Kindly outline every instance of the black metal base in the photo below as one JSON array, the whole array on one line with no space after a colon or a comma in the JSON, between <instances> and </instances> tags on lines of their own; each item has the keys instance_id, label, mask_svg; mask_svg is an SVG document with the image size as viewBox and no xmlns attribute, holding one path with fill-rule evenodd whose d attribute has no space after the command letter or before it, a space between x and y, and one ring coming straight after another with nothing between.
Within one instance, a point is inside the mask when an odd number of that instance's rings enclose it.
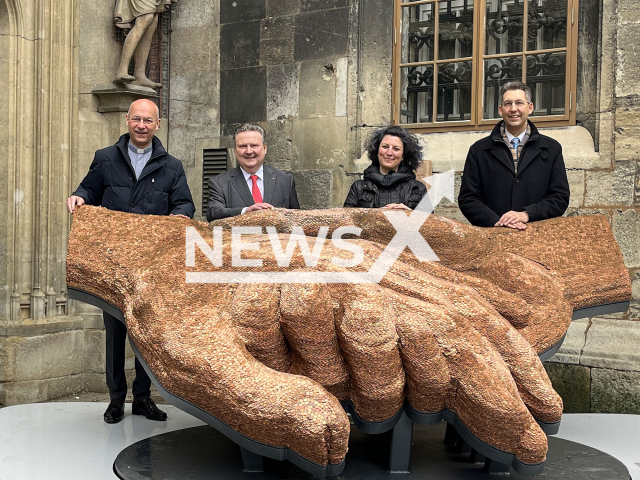
<instances>
[{"instance_id":1,"label":"black metal base","mask_svg":"<svg viewBox=\"0 0 640 480\"><path fill-rule=\"evenodd\" d=\"M175 479L184 480L238 479L253 480L294 480L314 478L291 463L264 458L264 464L253 463L253 469L243 469L243 456L238 446L213 428L205 426L185 429L156 436L129 446L119 454L114 464L114 471L120 479L135 480ZM396 473L388 471L388 460L392 438L391 432L371 436L352 428L345 468L339 479L396 480L495 480L497 475L507 475L503 465L494 465L477 454L463 442L455 441L446 445L443 441L447 424L443 422L434 426L415 426L411 451L411 473ZM543 473L537 478L565 480L630 480L630 474L623 464L609 455L589 447L558 438L549 438L549 451ZM510 470L510 478L518 480L529 478Z\"/></svg>"},{"instance_id":2,"label":"black metal base","mask_svg":"<svg viewBox=\"0 0 640 480\"><path fill-rule=\"evenodd\" d=\"M574 310L572 317L572 320L574 320L591 317L616 313L624 313L629 307L631 301L623 301L612 303L599 305L590 307L586 307Z\"/></svg>"}]
</instances>

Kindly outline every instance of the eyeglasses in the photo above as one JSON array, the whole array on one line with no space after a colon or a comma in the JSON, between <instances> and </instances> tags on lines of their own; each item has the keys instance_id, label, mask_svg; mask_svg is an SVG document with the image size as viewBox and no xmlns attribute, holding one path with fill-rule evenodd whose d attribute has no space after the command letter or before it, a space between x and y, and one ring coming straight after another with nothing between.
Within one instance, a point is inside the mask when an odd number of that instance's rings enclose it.
<instances>
[{"instance_id":1,"label":"eyeglasses","mask_svg":"<svg viewBox=\"0 0 640 480\"><path fill-rule=\"evenodd\" d=\"M507 102L503 102L502 105L505 108L510 108L514 106L518 108L521 108L530 103L526 103L522 101L510 102L512 101L505 101Z\"/></svg>"},{"instance_id":2,"label":"eyeglasses","mask_svg":"<svg viewBox=\"0 0 640 480\"><path fill-rule=\"evenodd\" d=\"M139 124L141 122L146 126L150 126L154 124L155 120L149 117L145 118L141 118L136 116L136 117L129 118L129 121L135 124Z\"/></svg>"}]
</instances>

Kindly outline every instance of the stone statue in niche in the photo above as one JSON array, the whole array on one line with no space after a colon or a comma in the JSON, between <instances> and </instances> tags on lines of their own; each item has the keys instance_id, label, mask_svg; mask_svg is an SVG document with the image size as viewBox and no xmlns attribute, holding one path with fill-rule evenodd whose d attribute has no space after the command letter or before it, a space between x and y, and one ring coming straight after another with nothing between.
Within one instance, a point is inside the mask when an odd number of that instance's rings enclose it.
<instances>
[{"instance_id":1,"label":"stone statue in niche","mask_svg":"<svg viewBox=\"0 0 640 480\"><path fill-rule=\"evenodd\" d=\"M114 84L132 84L157 89L161 88L162 84L151 81L146 75L146 66L154 34L158 24L158 13L163 11L169 7L171 3L178 0L115 0L114 19L117 27L130 30L124 41L121 57ZM128 74L128 67L132 58L134 59L134 76Z\"/></svg>"}]
</instances>

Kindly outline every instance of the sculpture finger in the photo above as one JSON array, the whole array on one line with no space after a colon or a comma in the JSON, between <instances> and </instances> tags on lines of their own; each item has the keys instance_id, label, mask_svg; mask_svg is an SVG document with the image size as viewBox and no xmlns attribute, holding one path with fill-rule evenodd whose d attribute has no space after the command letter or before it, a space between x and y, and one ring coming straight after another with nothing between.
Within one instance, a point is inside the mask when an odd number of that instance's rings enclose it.
<instances>
[{"instance_id":1,"label":"sculpture finger","mask_svg":"<svg viewBox=\"0 0 640 480\"><path fill-rule=\"evenodd\" d=\"M560 341L566 332L571 321L573 309L564 296L565 289L561 277L538 264L524 258L507 252L486 257L473 268L468 273L490 281L499 287L516 295L525 300L530 307L528 312L523 312L514 318L519 330L538 354L543 353Z\"/></svg>"},{"instance_id":2,"label":"sculpture finger","mask_svg":"<svg viewBox=\"0 0 640 480\"><path fill-rule=\"evenodd\" d=\"M466 286L472 289L480 296L489 302L498 313L510 322L509 323L518 329L527 325L530 319L531 307L525 300L514 294L501 288L487 279L474 276L448 268L438 262L420 262L410 253L405 251L400 257L400 261L432 276L457 285Z\"/></svg>"},{"instance_id":3,"label":"sculpture finger","mask_svg":"<svg viewBox=\"0 0 640 480\"><path fill-rule=\"evenodd\" d=\"M280 323L280 286L272 284L242 284L236 289L230 311L231 315L231 320L238 334L243 341L248 351L259 361L269 367L281 372L291 372L291 353Z\"/></svg>"},{"instance_id":4,"label":"sculpture finger","mask_svg":"<svg viewBox=\"0 0 640 480\"><path fill-rule=\"evenodd\" d=\"M394 416L403 405L405 377L397 344L398 340L393 315L386 300L386 291L375 285L340 285L332 285L331 291L335 297L341 299L342 309L336 313L336 326L342 351L347 362L351 378L351 398L358 416L367 421L385 421Z\"/></svg>"},{"instance_id":5,"label":"sculpture finger","mask_svg":"<svg viewBox=\"0 0 640 480\"><path fill-rule=\"evenodd\" d=\"M286 284L281 286L280 306L282 326L293 354L291 373L307 376L317 381L340 400L347 400L349 393L349 372L341 352L334 319L334 308L338 305L332 297L326 284Z\"/></svg>"},{"instance_id":6,"label":"sculpture finger","mask_svg":"<svg viewBox=\"0 0 640 480\"><path fill-rule=\"evenodd\" d=\"M433 278L406 264L396 262L392 270L384 278L382 284L396 291L417 299L446 308L447 314L452 320L467 323L490 342L499 353L511 372L523 400L535 418L542 421L552 423L559 421L562 414L563 405L560 396L554 391L551 383L537 355L525 338L516 331L513 326L495 311L491 305L470 288Z\"/></svg>"},{"instance_id":7,"label":"sculpture finger","mask_svg":"<svg viewBox=\"0 0 640 480\"><path fill-rule=\"evenodd\" d=\"M466 322L460 318L455 319L446 312L450 310L437 307L421 317L424 322L422 329L429 329L438 345L451 379L446 398L446 408L454 412L462 423L478 438L494 447L514 454L522 462L532 464L542 463L545 459L547 447L546 437L527 409L521 398L508 368L495 348ZM399 331L411 328L411 322L405 321L415 312L425 312L423 301L391 292L386 297L394 309L400 326ZM422 376L433 375L429 363L420 364L419 360L405 365L405 369L410 370L416 367L423 370ZM401 344L410 342L402 336L400 340ZM408 398L413 408L419 410L409 397Z\"/></svg>"},{"instance_id":8,"label":"sculpture finger","mask_svg":"<svg viewBox=\"0 0 640 480\"><path fill-rule=\"evenodd\" d=\"M301 376L277 372L256 360L247 352L232 326L208 306L192 311L189 317L161 315L163 304L154 301L141 318L128 317L129 332L160 384L168 391L204 410L240 433L256 441L275 446L288 448L318 465L339 464L346 454L349 432L348 420L339 402L315 381Z\"/></svg>"},{"instance_id":9,"label":"sculpture finger","mask_svg":"<svg viewBox=\"0 0 640 480\"><path fill-rule=\"evenodd\" d=\"M449 321L439 306L422 302L417 310L402 309L402 314L395 315L396 327L399 337L399 347L406 378L405 396L411 407L420 412L427 413L435 413L440 412L450 404L454 385L450 370L430 323L428 317L443 324Z\"/></svg>"}]
</instances>

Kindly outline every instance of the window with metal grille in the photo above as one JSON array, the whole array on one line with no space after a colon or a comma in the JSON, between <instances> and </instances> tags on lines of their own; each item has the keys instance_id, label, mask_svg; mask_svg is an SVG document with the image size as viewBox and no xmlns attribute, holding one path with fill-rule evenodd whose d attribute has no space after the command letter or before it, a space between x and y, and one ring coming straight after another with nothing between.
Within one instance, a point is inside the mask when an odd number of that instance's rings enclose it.
<instances>
[{"instance_id":1,"label":"window with metal grille","mask_svg":"<svg viewBox=\"0 0 640 480\"><path fill-rule=\"evenodd\" d=\"M575 99L577 68L577 24L578 0L395 0L394 66L393 79L394 88L393 117L396 124L425 131L443 131L491 128L500 118L498 111L500 86L509 81L518 80L527 83L532 88L534 109L532 120L545 126L575 125Z\"/></svg>"},{"instance_id":2,"label":"window with metal grille","mask_svg":"<svg viewBox=\"0 0 640 480\"><path fill-rule=\"evenodd\" d=\"M206 216L209 192L208 185L209 179L227 171L228 151L224 148L219 148L217 149L205 149L203 153L203 179L202 202L202 215Z\"/></svg>"}]
</instances>

